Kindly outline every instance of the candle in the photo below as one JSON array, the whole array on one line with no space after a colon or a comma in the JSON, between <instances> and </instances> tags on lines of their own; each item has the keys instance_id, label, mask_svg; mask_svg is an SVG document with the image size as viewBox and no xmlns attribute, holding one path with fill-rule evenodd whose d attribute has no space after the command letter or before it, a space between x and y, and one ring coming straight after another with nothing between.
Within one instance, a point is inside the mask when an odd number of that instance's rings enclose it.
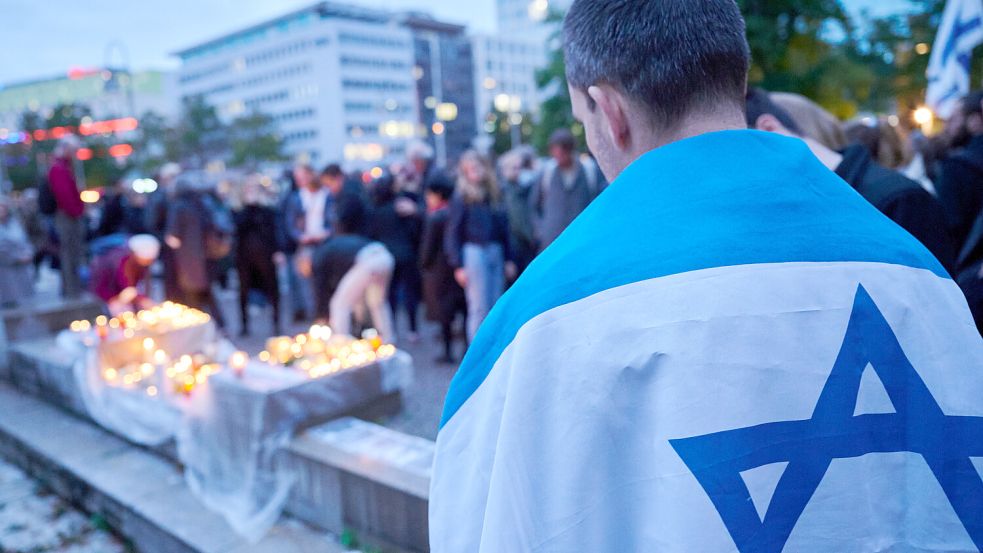
<instances>
[{"instance_id":1,"label":"candle","mask_svg":"<svg viewBox=\"0 0 983 553\"><path fill-rule=\"evenodd\" d=\"M236 351L230 356L228 364L238 378L242 378L249 359L248 353L241 351Z\"/></svg>"},{"instance_id":2,"label":"candle","mask_svg":"<svg viewBox=\"0 0 983 553\"><path fill-rule=\"evenodd\" d=\"M373 350L378 350L383 344L382 339L378 332L374 329L368 329L363 332L362 338L367 340L369 344Z\"/></svg>"},{"instance_id":3,"label":"candle","mask_svg":"<svg viewBox=\"0 0 983 553\"><path fill-rule=\"evenodd\" d=\"M156 386L150 385L152 386L147 387L146 392L148 396L152 397L156 397L158 393L158 390Z\"/></svg>"}]
</instances>

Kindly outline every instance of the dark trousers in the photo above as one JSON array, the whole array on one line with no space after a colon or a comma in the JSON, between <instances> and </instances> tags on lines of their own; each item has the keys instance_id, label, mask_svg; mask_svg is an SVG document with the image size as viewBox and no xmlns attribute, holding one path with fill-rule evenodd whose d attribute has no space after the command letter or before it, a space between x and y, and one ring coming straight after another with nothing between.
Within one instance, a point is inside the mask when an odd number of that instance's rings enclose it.
<instances>
[{"instance_id":1,"label":"dark trousers","mask_svg":"<svg viewBox=\"0 0 983 553\"><path fill-rule=\"evenodd\" d=\"M421 276L417 264L413 261L396 263L389 289L389 302L393 312L394 323L401 304L407 313L411 332L418 332L418 312L421 299Z\"/></svg>"},{"instance_id":2,"label":"dark trousers","mask_svg":"<svg viewBox=\"0 0 983 553\"><path fill-rule=\"evenodd\" d=\"M220 329L225 327L224 318L215 300L210 286L208 289L201 291L193 291L183 290L182 295L185 301L185 305L202 311L210 315Z\"/></svg>"},{"instance_id":3,"label":"dark trousers","mask_svg":"<svg viewBox=\"0 0 983 553\"><path fill-rule=\"evenodd\" d=\"M272 307L273 315L274 333L279 333L281 328L280 321L280 307L279 286L276 267L272 259L272 255L255 258L243 254L239 256L236 266L239 280L239 299L241 312L242 332L249 332L249 312L248 307L250 290L257 290L263 294Z\"/></svg>"}]
</instances>

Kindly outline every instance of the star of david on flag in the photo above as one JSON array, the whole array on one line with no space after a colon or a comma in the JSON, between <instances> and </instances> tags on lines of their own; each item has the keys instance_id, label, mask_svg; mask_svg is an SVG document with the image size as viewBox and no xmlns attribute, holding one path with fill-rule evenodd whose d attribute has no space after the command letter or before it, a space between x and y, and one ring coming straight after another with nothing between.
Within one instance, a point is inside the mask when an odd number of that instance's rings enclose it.
<instances>
[{"instance_id":1,"label":"star of david on flag","mask_svg":"<svg viewBox=\"0 0 983 553\"><path fill-rule=\"evenodd\" d=\"M799 519L833 461L876 453L907 452L922 455L975 546L983 551L983 480L970 458L983 457L983 417L947 416L906 356L894 332L863 286L858 289L841 349L810 419L770 423L670 441L671 445L693 473L709 497L740 552L782 552ZM760 515L741 473L766 466L786 464L766 510ZM871 370L877 375L895 411L890 413L856 414L862 381Z\"/></svg>"}]
</instances>

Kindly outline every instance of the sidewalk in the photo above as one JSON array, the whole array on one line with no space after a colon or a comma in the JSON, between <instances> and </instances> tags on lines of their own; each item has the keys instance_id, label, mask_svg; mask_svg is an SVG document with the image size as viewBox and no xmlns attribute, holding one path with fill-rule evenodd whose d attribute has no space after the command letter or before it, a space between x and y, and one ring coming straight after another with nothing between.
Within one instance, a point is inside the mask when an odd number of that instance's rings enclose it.
<instances>
[{"instance_id":1,"label":"sidewalk","mask_svg":"<svg viewBox=\"0 0 983 553\"><path fill-rule=\"evenodd\" d=\"M103 528L103 522L96 518L90 519L44 489L24 473L12 465L0 460L0 551L7 553L127 553L131 550L121 541Z\"/></svg>"}]
</instances>

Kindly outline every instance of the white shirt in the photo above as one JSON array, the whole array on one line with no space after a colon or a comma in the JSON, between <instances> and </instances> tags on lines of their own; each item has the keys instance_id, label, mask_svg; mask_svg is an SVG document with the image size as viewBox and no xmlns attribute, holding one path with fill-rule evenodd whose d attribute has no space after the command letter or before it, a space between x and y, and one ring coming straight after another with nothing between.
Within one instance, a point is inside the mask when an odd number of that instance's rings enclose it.
<instances>
[{"instance_id":1,"label":"white shirt","mask_svg":"<svg viewBox=\"0 0 983 553\"><path fill-rule=\"evenodd\" d=\"M322 188L318 189L315 193L306 188L301 188L299 191L300 197L305 214L304 235L312 237L322 237L328 234L324 224L325 216L325 208L327 200L328 191Z\"/></svg>"}]
</instances>

